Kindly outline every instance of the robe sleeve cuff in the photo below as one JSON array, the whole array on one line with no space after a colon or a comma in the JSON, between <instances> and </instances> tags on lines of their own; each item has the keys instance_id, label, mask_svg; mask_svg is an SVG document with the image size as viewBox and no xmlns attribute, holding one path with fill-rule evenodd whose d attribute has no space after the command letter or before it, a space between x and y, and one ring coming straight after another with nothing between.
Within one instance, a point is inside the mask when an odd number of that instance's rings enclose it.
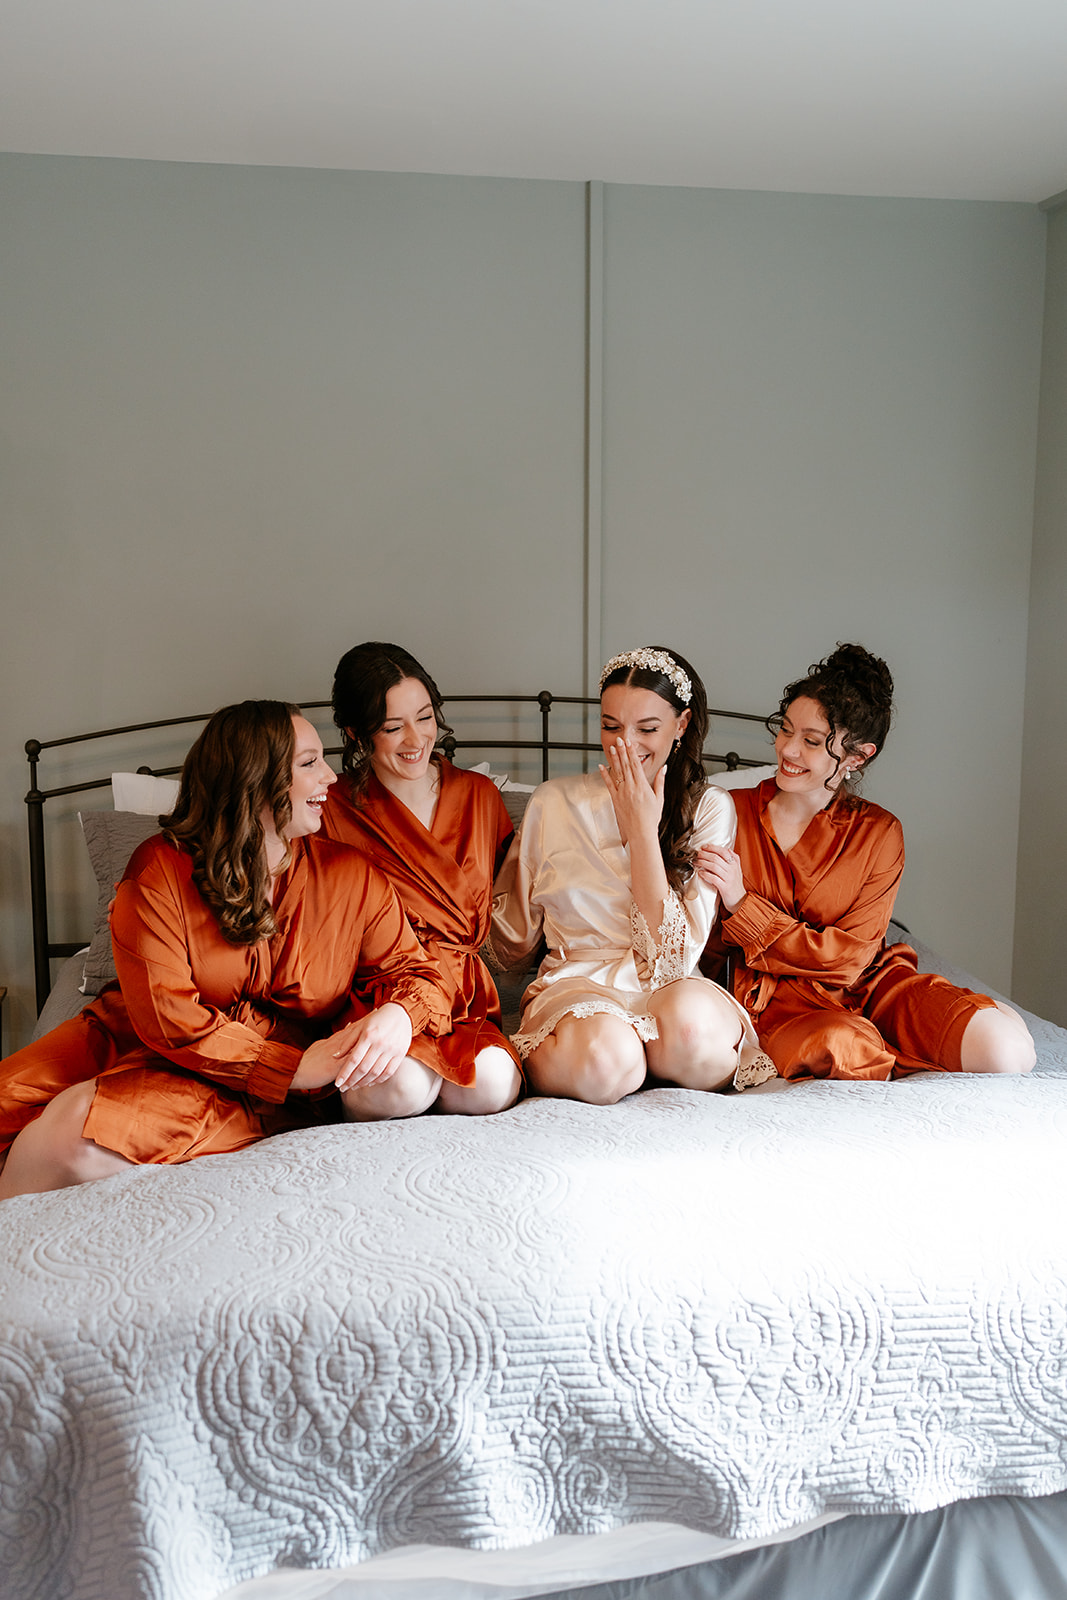
<instances>
[{"instance_id":1,"label":"robe sleeve cuff","mask_svg":"<svg viewBox=\"0 0 1067 1600\"><path fill-rule=\"evenodd\" d=\"M792 925L792 920L768 900L749 891L730 915L723 918L720 927L723 941L740 946L749 965L772 943Z\"/></svg>"},{"instance_id":2,"label":"robe sleeve cuff","mask_svg":"<svg viewBox=\"0 0 1067 1600\"><path fill-rule=\"evenodd\" d=\"M293 1046L268 1039L263 1042L261 1051L248 1077L247 1092L254 1097L272 1103L280 1104L285 1100L304 1052Z\"/></svg>"},{"instance_id":3,"label":"robe sleeve cuff","mask_svg":"<svg viewBox=\"0 0 1067 1600\"><path fill-rule=\"evenodd\" d=\"M451 1011L441 1006L433 1005L427 995L428 985L420 982L401 982L391 989L384 985L374 998L374 1008L386 1003L398 1004L407 1014L411 1023L413 1037L423 1033L435 1038L451 1032ZM433 995L436 999L444 998L439 995Z\"/></svg>"}]
</instances>

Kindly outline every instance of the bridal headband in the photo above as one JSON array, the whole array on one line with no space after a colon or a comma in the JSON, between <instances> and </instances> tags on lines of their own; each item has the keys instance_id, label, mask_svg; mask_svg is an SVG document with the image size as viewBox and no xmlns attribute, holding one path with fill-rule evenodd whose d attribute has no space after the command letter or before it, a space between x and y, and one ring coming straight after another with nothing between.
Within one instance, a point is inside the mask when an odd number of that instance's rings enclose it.
<instances>
[{"instance_id":1,"label":"bridal headband","mask_svg":"<svg viewBox=\"0 0 1067 1600\"><path fill-rule=\"evenodd\" d=\"M681 701L688 706L692 696L692 686L688 676L668 652L650 647L644 647L614 656L608 661L601 672L599 686L602 691L606 679L618 669L635 667L649 669L659 673L670 681Z\"/></svg>"}]
</instances>

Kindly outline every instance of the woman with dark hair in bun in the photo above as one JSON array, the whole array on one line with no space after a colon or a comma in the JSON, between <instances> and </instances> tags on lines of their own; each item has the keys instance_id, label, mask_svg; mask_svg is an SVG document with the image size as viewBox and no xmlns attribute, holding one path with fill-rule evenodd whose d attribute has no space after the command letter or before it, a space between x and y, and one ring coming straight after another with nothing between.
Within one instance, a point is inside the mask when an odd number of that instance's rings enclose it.
<instances>
[{"instance_id":1,"label":"woman with dark hair in bun","mask_svg":"<svg viewBox=\"0 0 1067 1600\"><path fill-rule=\"evenodd\" d=\"M843 644L783 691L779 711L767 721L775 737L778 773L754 789L734 791L739 826L734 848L710 845L698 857L698 872L720 894L723 916L706 949L701 969L717 977L731 957L731 988L756 1022L761 1043L783 1077L887 1078L925 1069L1014 1073L1030 1071L1036 1056L1030 1034L1015 1010L989 997L956 987L938 975L918 973L916 953L906 944L885 945L885 935L904 865L903 832L896 817L854 793L851 786L882 749L891 721L893 681L886 663L857 644Z\"/></svg>"},{"instance_id":2,"label":"woman with dark hair in bun","mask_svg":"<svg viewBox=\"0 0 1067 1600\"><path fill-rule=\"evenodd\" d=\"M409 1056L393 1076L345 1097L345 1113L358 1121L418 1115L433 1105L440 1112L474 1115L499 1112L516 1101L522 1082L517 1053L501 1031L500 1004L492 977L478 954L490 928L493 876L512 838L513 826L495 784L488 777L453 766L434 750L439 734L446 730L441 696L432 677L406 649L388 642L370 641L351 648L337 665L333 690L333 718L344 736L343 774L323 815L326 835L361 850L391 882L422 945L433 959L451 999L451 1023L439 1036L423 1035L414 1041Z\"/></svg>"},{"instance_id":3,"label":"woman with dark hair in bun","mask_svg":"<svg viewBox=\"0 0 1067 1600\"><path fill-rule=\"evenodd\" d=\"M532 1088L539 1093L605 1104L615 1102L652 1080L703 1090L748 1086L774 1074L744 1010L724 990L695 971L716 914L717 896L694 871L700 846L733 841L735 816L729 794L708 786L701 757L708 719L704 687L695 671L678 653L653 645L625 652L609 660L601 675L601 742L605 759L598 772L549 780L536 789L497 883L491 950L503 968L515 967L545 940L548 951L524 997L520 1033L513 1039L523 1056Z\"/></svg>"}]
</instances>

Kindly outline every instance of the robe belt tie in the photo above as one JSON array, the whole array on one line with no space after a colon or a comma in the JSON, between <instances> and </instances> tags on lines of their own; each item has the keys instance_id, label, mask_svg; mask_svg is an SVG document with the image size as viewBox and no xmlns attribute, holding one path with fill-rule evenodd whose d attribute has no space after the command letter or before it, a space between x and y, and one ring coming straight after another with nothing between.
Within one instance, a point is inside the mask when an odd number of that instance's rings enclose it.
<instances>
[{"instance_id":1,"label":"robe belt tie","mask_svg":"<svg viewBox=\"0 0 1067 1600\"><path fill-rule=\"evenodd\" d=\"M581 945L579 946L560 946L557 953L565 960L614 960L623 959L634 954L633 947L629 945L616 947L597 947Z\"/></svg>"},{"instance_id":2,"label":"robe belt tie","mask_svg":"<svg viewBox=\"0 0 1067 1600\"><path fill-rule=\"evenodd\" d=\"M429 930L423 930L415 926L414 930L421 944L428 950L435 948L440 950L468 956L477 955L481 947L480 945L449 940Z\"/></svg>"}]
</instances>

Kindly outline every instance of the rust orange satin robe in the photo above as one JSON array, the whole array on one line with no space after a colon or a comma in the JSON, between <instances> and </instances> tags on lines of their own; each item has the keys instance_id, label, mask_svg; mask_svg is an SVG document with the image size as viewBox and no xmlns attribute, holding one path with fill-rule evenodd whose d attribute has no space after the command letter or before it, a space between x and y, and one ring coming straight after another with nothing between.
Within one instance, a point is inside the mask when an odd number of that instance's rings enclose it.
<instances>
[{"instance_id":1,"label":"rust orange satin robe","mask_svg":"<svg viewBox=\"0 0 1067 1600\"><path fill-rule=\"evenodd\" d=\"M322 827L329 836L363 850L394 886L421 944L439 965L451 995L452 1031L446 1035L413 1041L411 1054L449 1081L466 1087L475 1081L475 1054L490 1044L507 1050L518 1064L517 1054L500 1030L501 1012L495 984L477 952L487 939L491 919L493 878L514 830L494 782L442 760L437 805L429 830L371 774L366 794L358 807L353 804L348 780L342 778L330 792Z\"/></svg>"},{"instance_id":2,"label":"rust orange satin robe","mask_svg":"<svg viewBox=\"0 0 1067 1600\"><path fill-rule=\"evenodd\" d=\"M436 966L419 946L390 884L357 851L317 838L296 840L276 900L277 935L252 946L231 946L193 882L191 856L159 836L137 848L117 891L111 931L120 985L110 985L81 1015L0 1063L0 1151L59 1090L95 1076L99 1083L85 1127L86 1136L136 1162L181 1162L197 1155L237 1149L269 1134L323 1120L335 1095L288 1091L304 1049L357 1014L391 1000L405 1007L415 1033L448 1030L450 1009Z\"/></svg>"},{"instance_id":3,"label":"rust orange satin robe","mask_svg":"<svg viewBox=\"0 0 1067 1600\"><path fill-rule=\"evenodd\" d=\"M788 855L777 845L767 807L777 788L773 777L754 789L733 791L738 821L736 844L747 894L732 915L724 916L706 946L702 969L718 977L731 956L731 990L754 1018L760 1041L783 1077L809 1076L884 1079L903 1072L940 1067L958 1071L961 1033L977 1010L994 1004L988 997L957 988L937 975L918 974L915 952L905 944L886 945L885 936L904 865L903 833L897 818L866 800L839 801L817 814Z\"/></svg>"}]
</instances>

